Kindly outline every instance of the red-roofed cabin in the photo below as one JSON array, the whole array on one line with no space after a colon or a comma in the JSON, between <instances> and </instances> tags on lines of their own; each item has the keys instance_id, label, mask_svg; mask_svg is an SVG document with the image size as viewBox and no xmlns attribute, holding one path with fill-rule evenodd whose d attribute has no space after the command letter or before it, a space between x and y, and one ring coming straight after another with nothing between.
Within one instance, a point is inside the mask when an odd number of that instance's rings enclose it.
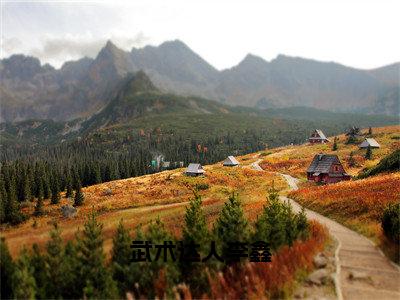
<instances>
[{"instance_id":1,"label":"red-roofed cabin","mask_svg":"<svg viewBox=\"0 0 400 300\"><path fill-rule=\"evenodd\" d=\"M350 180L351 177L345 171L337 155L331 155L319 154L314 156L314 158L311 164L307 170L307 179L317 182L328 183L333 183L345 180Z\"/></svg>"}]
</instances>

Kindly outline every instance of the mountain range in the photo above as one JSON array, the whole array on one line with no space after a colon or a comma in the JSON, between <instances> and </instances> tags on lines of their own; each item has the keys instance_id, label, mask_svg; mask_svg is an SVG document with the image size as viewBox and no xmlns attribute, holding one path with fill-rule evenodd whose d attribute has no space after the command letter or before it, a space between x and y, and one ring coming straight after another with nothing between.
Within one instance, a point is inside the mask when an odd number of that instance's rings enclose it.
<instances>
[{"instance_id":1,"label":"mountain range","mask_svg":"<svg viewBox=\"0 0 400 300\"><path fill-rule=\"evenodd\" d=\"M119 49L110 41L101 49L96 58L92 59L86 57L79 60L66 62L59 70L47 64L42 65L38 58L22 55L13 55L0 61L0 90L1 102L0 121L21 121L29 119L48 119L63 121L79 118L87 118L104 109L119 93L121 85L128 76L141 70L145 72L158 90L164 93L173 93L184 96L196 96L218 101L229 106L245 106L265 109L301 106L340 112L352 112L374 114L399 115L399 63L372 70L361 70L337 64L281 55L269 62L260 57L249 54L235 67L220 71L213 67L181 41L176 40L166 42L157 47L149 46L138 49L134 48L129 52Z\"/></svg>"}]
</instances>

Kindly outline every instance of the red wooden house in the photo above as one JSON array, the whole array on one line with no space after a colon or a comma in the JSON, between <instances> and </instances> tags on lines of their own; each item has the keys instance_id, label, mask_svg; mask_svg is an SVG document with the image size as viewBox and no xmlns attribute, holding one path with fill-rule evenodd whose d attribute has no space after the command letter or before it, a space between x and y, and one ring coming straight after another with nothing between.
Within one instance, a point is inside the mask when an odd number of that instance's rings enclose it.
<instances>
[{"instance_id":1,"label":"red wooden house","mask_svg":"<svg viewBox=\"0 0 400 300\"><path fill-rule=\"evenodd\" d=\"M309 142L312 144L317 143L325 143L329 142L329 141L325 135L321 130L315 129L317 130L314 130L309 138Z\"/></svg>"},{"instance_id":2,"label":"red wooden house","mask_svg":"<svg viewBox=\"0 0 400 300\"><path fill-rule=\"evenodd\" d=\"M350 180L350 176L345 171L337 155L316 154L311 164L307 170L307 179L317 182L328 183L333 183L345 180Z\"/></svg>"}]
</instances>

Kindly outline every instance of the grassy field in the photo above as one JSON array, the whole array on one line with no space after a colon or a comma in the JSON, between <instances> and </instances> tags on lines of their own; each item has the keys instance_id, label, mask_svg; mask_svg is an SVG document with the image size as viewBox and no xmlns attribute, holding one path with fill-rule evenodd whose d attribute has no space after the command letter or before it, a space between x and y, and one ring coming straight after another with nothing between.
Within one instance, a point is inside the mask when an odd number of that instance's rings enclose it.
<instances>
[{"instance_id":1,"label":"grassy field","mask_svg":"<svg viewBox=\"0 0 400 300\"><path fill-rule=\"evenodd\" d=\"M180 169L144 176L109 182L84 188L85 200L84 205L78 208L77 217L70 219L63 218L60 209L61 205L70 204L71 200L64 197L58 205L50 205L49 200L45 201L45 216L33 218L16 227L2 229L2 234L6 239L12 255L17 256L19 252L24 246L29 247L34 243L44 247L53 223L57 222L61 229L64 241L73 239L78 229L83 227L86 216L93 210L98 213L98 218L104 225L105 248L107 252L111 249L112 237L120 219L124 220L125 225L129 228L134 228L140 223L145 224L158 217L163 221L172 232L179 235L187 202L192 195L193 188L198 184L203 188L200 192L203 198L204 208L211 227L223 204L234 190L238 192L248 217L254 220L261 211L266 201L267 192L273 185L279 190L286 189L286 184L282 178L274 173L255 171L250 168L250 164L255 161L253 154L239 158L243 166L233 168L223 167L221 163L204 167L208 175L204 177L188 177L183 174L184 169ZM22 209L25 213L32 214L34 207L34 203L29 203Z\"/></svg>"},{"instance_id":2,"label":"grassy field","mask_svg":"<svg viewBox=\"0 0 400 300\"><path fill-rule=\"evenodd\" d=\"M304 180L306 170L314 155L320 152L329 153L337 153L349 174L356 175L361 169L377 164L382 157L400 146L400 125L373 129L373 137L383 146L373 151L373 160L364 160L365 150L359 150L357 145L345 145L345 135L339 136L338 151L331 151L332 144L290 146L267 150L238 157L242 167L234 168L223 167L221 163L205 166L207 176L199 178L186 177L182 173L185 169L180 169L144 176L109 182L84 188L85 198L84 205L78 208L78 216L71 219L62 218L60 206L72 202L64 197L59 205L49 205L49 199L45 201L45 216L31 219L19 226L2 228L1 235L6 237L12 255L16 256L22 248L36 243L42 248L48 239L48 233L54 222L58 223L66 240L73 239L78 229L82 228L87 214L93 210L97 212L99 220L104 224L105 246L107 252L111 247L111 238L120 219L124 219L126 226L132 228L141 223L145 224L159 216L173 232L179 235L180 227L187 202L192 195L193 188L198 184L203 188L200 192L210 226L232 191L238 191L248 217L254 220L261 211L268 189L274 185L279 190L288 190L285 181L276 172L287 173ZM334 217L342 222L352 216L352 222L344 224L355 227L372 238L379 235L377 220L385 203L398 200L395 196L399 185L399 175L389 175L385 178L378 174L377 178L319 187L309 183L302 183L303 189L291 195L307 206ZM261 165L266 172L255 171L251 169L251 163L261 159ZM350 168L347 163L347 158L353 150L357 166ZM26 203L23 209L25 213L32 214L34 203Z\"/></svg>"},{"instance_id":3,"label":"grassy field","mask_svg":"<svg viewBox=\"0 0 400 300\"><path fill-rule=\"evenodd\" d=\"M400 173L380 175L361 180L340 182L336 184L314 187L306 187L299 190L289 193L289 196L312 210L318 211L360 232L377 241L381 234L380 222L380 218L385 207L390 203L400 202Z\"/></svg>"},{"instance_id":4,"label":"grassy field","mask_svg":"<svg viewBox=\"0 0 400 300\"><path fill-rule=\"evenodd\" d=\"M337 154L344 166L346 171L351 175L357 175L360 170L366 167L370 167L376 165L380 159L394 150L400 148L400 126L387 126L389 127L373 128L373 132L372 137L376 139L381 146L381 148L373 150L373 157L370 161L365 159L365 149L359 149L358 144L346 144L347 137L344 135L337 136L338 140L338 151L332 151L333 141L334 137L330 137L331 142L326 144L306 144L299 146L284 147L268 150L263 153L264 157L261 165L264 170L272 171L276 171L289 174L295 177L302 179L306 179L306 170L315 154L321 153L332 154ZM353 156L356 162L355 166L350 167L348 163L348 159L351 152L353 152ZM361 131L365 133L369 130L365 129ZM364 139L360 137L360 143Z\"/></svg>"}]
</instances>

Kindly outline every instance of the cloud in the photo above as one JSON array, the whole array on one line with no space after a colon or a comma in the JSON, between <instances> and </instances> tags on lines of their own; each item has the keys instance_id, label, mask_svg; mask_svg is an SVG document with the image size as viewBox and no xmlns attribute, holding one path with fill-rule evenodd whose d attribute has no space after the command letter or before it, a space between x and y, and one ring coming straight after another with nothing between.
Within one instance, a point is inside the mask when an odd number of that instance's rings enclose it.
<instances>
[{"instance_id":1,"label":"cloud","mask_svg":"<svg viewBox=\"0 0 400 300\"><path fill-rule=\"evenodd\" d=\"M3 53L3 56L10 55L16 53L17 53L22 50L23 45L22 41L19 39L14 37L12 38L3 38L1 49Z\"/></svg>"},{"instance_id":2,"label":"cloud","mask_svg":"<svg viewBox=\"0 0 400 300\"><path fill-rule=\"evenodd\" d=\"M41 46L34 48L29 51L30 54L39 58L43 62L49 63L57 67L61 67L62 63L68 60L73 60L81 58L85 56L90 57L95 57L100 50L105 44L107 40L111 40L118 47L125 50L129 50L133 47L142 47L145 43L149 41L149 38L144 35L142 31L131 37L129 37L116 34L105 36L100 38L94 37L90 34L76 35L71 35L69 34L62 37L48 36L41 38Z\"/></svg>"}]
</instances>

